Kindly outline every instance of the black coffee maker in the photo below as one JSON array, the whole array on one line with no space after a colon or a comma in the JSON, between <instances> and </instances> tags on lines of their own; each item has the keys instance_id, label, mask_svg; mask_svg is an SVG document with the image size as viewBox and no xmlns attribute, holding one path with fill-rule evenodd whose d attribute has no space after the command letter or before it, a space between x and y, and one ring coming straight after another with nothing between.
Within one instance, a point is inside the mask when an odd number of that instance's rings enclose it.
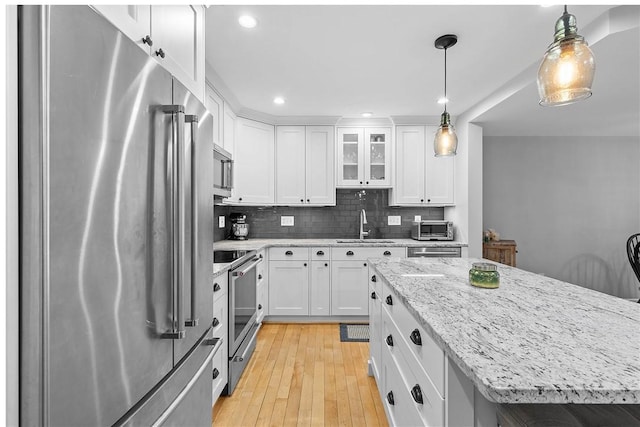
<instances>
[{"instance_id":1,"label":"black coffee maker","mask_svg":"<svg viewBox=\"0 0 640 427\"><path fill-rule=\"evenodd\" d=\"M249 226L246 222L246 215L241 213L230 213L231 229L231 239L238 240L244 240L248 239Z\"/></svg>"}]
</instances>

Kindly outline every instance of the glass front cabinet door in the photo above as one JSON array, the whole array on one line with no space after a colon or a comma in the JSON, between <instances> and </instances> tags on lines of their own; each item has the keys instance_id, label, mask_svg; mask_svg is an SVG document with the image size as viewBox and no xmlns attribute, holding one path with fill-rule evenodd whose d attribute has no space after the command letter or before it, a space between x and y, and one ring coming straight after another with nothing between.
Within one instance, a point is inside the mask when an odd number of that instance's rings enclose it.
<instances>
[{"instance_id":1,"label":"glass front cabinet door","mask_svg":"<svg viewBox=\"0 0 640 427\"><path fill-rule=\"evenodd\" d=\"M390 176L390 162L391 128L338 128L338 187L389 187L391 183Z\"/></svg>"}]
</instances>

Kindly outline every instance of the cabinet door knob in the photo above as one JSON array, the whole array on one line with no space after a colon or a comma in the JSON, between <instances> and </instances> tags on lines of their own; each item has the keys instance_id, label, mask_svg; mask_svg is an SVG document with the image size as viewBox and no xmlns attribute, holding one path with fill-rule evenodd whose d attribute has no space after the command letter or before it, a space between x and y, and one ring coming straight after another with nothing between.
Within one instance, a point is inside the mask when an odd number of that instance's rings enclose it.
<instances>
[{"instance_id":1,"label":"cabinet door knob","mask_svg":"<svg viewBox=\"0 0 640 427\"><path fill-rule=\"evenodd\" d=\"M260 280L263 278L262 274L259 274L258 277L259 281Z\"/></svg>"},{"instance_id":2,"label":"cabinet door knob","mask_svg":"<svg viewBox=\"0 0 640 427\"><path fill-rule=\"evenodd\" d=\"M325 263L324 266L327 267L328 267L328 263Z\"/></svg>"},{"instance_id":3,"label":"cabinet door knob","mask_svg":"<svg viewBox=\"0 0 640 427\"><path fill-rule=\"evenodd\" d=\"M363 184L363 181L360 181L360 184Z\"/></svg>"},{"instance_id":4,"label":"cabinet door knob","mask_svg":"<svg viewBox=\"0 0 640 427\"><path fill-rule=\"evenodd\" d=\"M354 252L349 250L349 251L346 252L346 255L349 256L353 256L354 254Z\"/></svg>"},{"instance_id":5,"label":"cabinet door knob","mask_svg":"<svg viewBox=\"0 0 640 427\"><path fill-rule=\"evenodd\" d=\"M423 398L420 386L417 383L411 390L411 395L415 402L419 404L423 404Z\"/></svg>"},{"instance_id":6,"label":"cabinet door knob","mask_svg":"<svg viewBox=\"0 0 640 427\"><path fill-rule=\"evenodd\" d=\"M219 284L218 283L214 283L213 291L216 292L221 290L221 288Z\"/></svg>"},{"instance_id":7,"label":"cabinet door knob","mask_svg":"<svg viewBox=\"0 0 640 427\"><path fill-rule=\"evenodd\" d=\"M431 202L431 199L427 199L427 202Z\"/></svg>"},{"instance_id":8,"label":"cabinet door knob","mask_svg":"<svg viewBox=\"0 0 640 427\"><path fill-rule=\"evenodd\" d=\"M367 263L362 264L365 266L363 267L367 267Z\"/></svg>"},{"instance_id":9,"label":"cabinet door knob","mask_svg":"<svg viewBox=\"0 0 640 427\"><path fill-rule=\"evenodd\" d=\"M386 304L389 305L393 305L393 301L391 295L388 295L386 298Z\"/></svg>"},{"instance_id":10,"label":"cabinet door knob","mask_svg":"<svg viewBox=\"0 0 640 427\"><path fill-rule=\"evenodd\" d=\"M217 318L214 317L213 319L212 326L216 327L217 326L221 323L220 322Z\"/></svg>"},{"instance_id":11,"label":"cabinet door knob","mask_svg":"<svg viewBox=\"0 0 640 427\"><path fill-rule=\"evenodd\" d=\"M377 278L376 275L374 275L371 277L371 281L373 282L377 282Z\"/></svg>"},{"instance_id":12,"label":"cabinet door knob","mask_svg":"<svg viewBox=\"0 0 640 427\"><path fill-rule=\"evenodd\" d=\"M310 199L305 200L309 203L310 201Z\"/></svg>"},{"instance_id":13,"label":"cabinet door knob","mask_svg":"<svg viewBox=\"0 0 640 427\"><path fill-rule=\"evenodd\" d=\"M214 368L213 371L213 379L216 379L219 375L219 370L216 368Z\"/></svg>"},{"instance_id":14,"label":"cabinet door knob","mask_svg":"<svg viewBox=\"0 0 640 427\"><path fill-rule=\"evenodd\" d=\"M324 251L320 250L315 253L319 256L323 256L325 255Z\"/></svg>"},{"instance_id":15,"label":"cabinet door knob","mask_svg":"<svg viewBox=\"0 0 640 427\"><path fill-rule=\"evenodd\" d=\"M388 251L384 251L383 255L386 256L390 256L391 254L391 252L387 250Z\"/></svg>"},{"instance_id":16,"label":"cabinet door knob","mask_svg":"<svg viewBox=\"0 0 640 427\"><path fill-rule=\"evenodd\" d=\"M165 57L165 53L161 47L160 49L159 49L155 52L157 56L158 56L164 59Z\"/></svg>"},{"instance_id":17,"label":"cabinet door knob","mask_svg":"<svg viewBox=\"0 0 640 427\"><path fill-rule=\"evenodd\" d=\"M394 343L393 345L393 339L391 334L386 337L386 342L388 346L393 347Z\"/></svg>"},{"instance_id":18,"label":"cabinet door knob","mask_svg":"<svg viewBox=\"0 0 640 427\"><path fill-rule=\"evenodd\" d=\"M149 35L146 35L142 40L143 43L148 45L151 46L153 45L153 42Z\"/></svg>"},{"instance_id":19,"label":"cabinet door knob","mask_svg":"<svg viewBox=\"0 0 640 427\"><path fill-rule=\"evenodd\" d=\"M393 392L391 391L387 393L387 400L390 405L394 405L395 404L394 399Z\"/></svg>"},{"instance_id":20,"label":"cabinet door knob","mask_svg":"<svg viewBox=\"0 0 640 427\"><path fill-rule=\"evenodd\" d=\"M258 306L258 310L261 310L262 308L262 304L259 304Z\"/></svg>"},{"instance_id":21,"label":"cabinet door knob","mask_svg":"<svg viewBox=\"0 0 640 427\"><path fill-rule=\"evenodd\" d=\"M289 250L285 252L285 255L288 256L292 256L293 254L293 252Z\"/></svg>"},{"instance_id":22,"label":"cabinet door knob","mask_svg":"<svg viewBox=\"0 0 640 427\"><path fill-rule=\"evenodd\" d=\"M369 183L369 181L366 181L367 186Z\"/></svg>"},{"instance_id":23,"label":"cabinet door knob","mask_svg":"<svg viewBox=\"0 0 640 427\"><path fill-rule=\"evenodd\" d=\"M424 201L424 199L420 199L420 202L423 203Z\"/></svg>"},{"instance_id":24,"label":"cabinet door knob","mask_svg":"<svg viewBox=\"0 0 640 427\"><path fill-rule=\"evenodd\" d=\"M305 268L307 265L307 263L302 264L304 265Z\"/></svg>"},{"instance_id":25,"label":"cabinet door knob","mask_svg":"<svg viewBox=\"0 0 640 427\"><path fill-rule=\"evenodd\" d=\"M374 291L373 293L372 291L371 295L371 299L375 299L373 300L377 299L377 297Z\"/></svg>"},{"instance_id":26,"label":"cabinet door knob","mask_svg":"<svg viewBox=\"0 0 640 427\"><path fill-rule=\"evenodd\" d=\"M300 199L300 202L304 202L304 199Z\"/></svg>"},{"instance_id":27,"label":"cabinet door knob","mask_svg":"<svg viewBox=\"0 0 640 427\"><path fill-rule=\"evenodd\" d=\"M241 201L244 199L241 197L240 196L238 200Z\"/></svg>"},{"instance_id":28,"label":"cabinet door knob","mask_svg":"<svg viewBox=\"0 0 640 427\"><path fill-rule=\"evenodd\" d=\"M419 330L416 328L411 332L410 337L411 341L416 345L420 346L422 345L421 336Z\"/></svg>"}]
</instances>

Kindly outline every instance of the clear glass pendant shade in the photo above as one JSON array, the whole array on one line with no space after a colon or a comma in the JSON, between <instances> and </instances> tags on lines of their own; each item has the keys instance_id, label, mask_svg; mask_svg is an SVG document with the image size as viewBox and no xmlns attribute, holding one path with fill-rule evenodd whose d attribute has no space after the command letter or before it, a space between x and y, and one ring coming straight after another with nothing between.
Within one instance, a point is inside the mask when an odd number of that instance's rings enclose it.
<instances>
[{"instance_id":1,"label":"clear glass pendant shade","mask_svg":"<svg viewBox=\"0 0 640 427\"><path fill-rule=\"evenodd\" d=\"M434 151L436 157L443 156L451 156L456 155L458 140L454 127L451 125L449 113L444 112L441 117L441 124L436 132L434 142Z\"/></svg>"},{"instance_id":2,"label":"clear glass pendant shade","mask_svg":"<svg viewBox=\"0 0 640 427\"><path fill-rule=\"evenodd\" d=\"M556 23L555 41L549 46L538 71L537 82L541 106L559 106L569 104L590 97L592 93L591 88L595 72L595 62L593 54L584 38L577 34L577 24L574 16L565 12Z\"/></svg>"}]
</instances>

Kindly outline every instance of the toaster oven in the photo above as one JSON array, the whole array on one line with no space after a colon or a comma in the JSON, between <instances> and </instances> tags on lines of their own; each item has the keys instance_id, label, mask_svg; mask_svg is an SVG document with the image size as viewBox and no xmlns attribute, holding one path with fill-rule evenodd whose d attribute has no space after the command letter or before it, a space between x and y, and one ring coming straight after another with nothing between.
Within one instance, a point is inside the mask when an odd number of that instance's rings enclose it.
<instances>
[{"instance_id":1,"label":"toaster oven","mask_svg":"<svg viewBox=\"0 0 640 427\"><path fill-rule=\"evenodd\" d=\"M437 220L424 220L422 221L414 221L412 224L412 232L411 236L414 240L425 241L433 240L444 241L453 241L453 224L451 221Z\"/></svg>"}]
</instances>

